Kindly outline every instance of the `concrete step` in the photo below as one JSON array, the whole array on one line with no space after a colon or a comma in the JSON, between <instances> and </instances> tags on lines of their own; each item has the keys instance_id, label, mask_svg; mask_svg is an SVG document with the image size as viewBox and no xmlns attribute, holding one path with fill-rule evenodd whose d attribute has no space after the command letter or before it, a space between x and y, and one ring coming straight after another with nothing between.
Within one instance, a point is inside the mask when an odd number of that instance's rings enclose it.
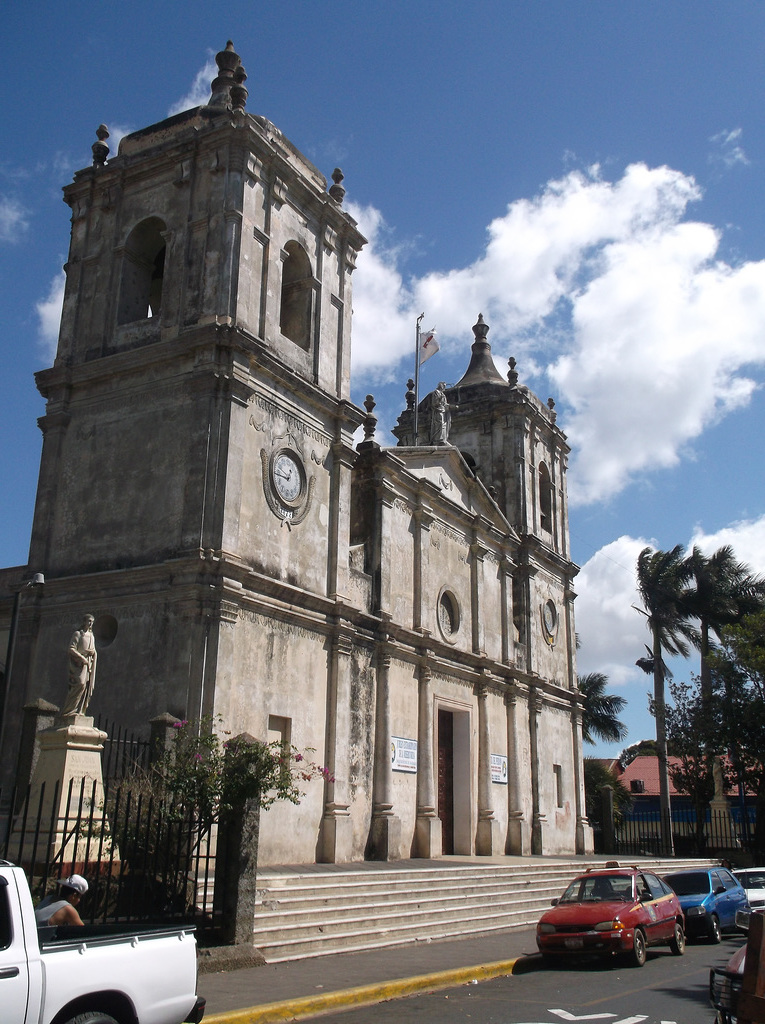
<instances>
[{"instance_id":1,"label":"concrete step","mask_svg":"<svg viewBox=\"0 0 765 1024\"><path fill-rule=\"evenodd\" d=\"M589 866L604 867L606 858L540 860L536 858L505 863L410 861L394 865L373 863L265 869L259 873L254 942L269 963L333 953L415 943L533 926L554 897L558 896L571 879ZM658 874L711 863L692 859L631 858L629 862Z\"/></svg>"}]
</instances>

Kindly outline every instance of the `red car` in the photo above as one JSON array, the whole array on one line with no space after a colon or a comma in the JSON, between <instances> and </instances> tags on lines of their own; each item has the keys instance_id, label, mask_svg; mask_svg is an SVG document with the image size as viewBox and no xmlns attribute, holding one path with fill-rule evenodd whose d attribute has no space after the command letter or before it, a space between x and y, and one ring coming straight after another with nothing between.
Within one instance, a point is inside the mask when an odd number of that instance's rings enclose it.
<instances>
[{"instance_id":1,"label":"red car","mask_svg":"<svg viewBox=\"0 0 765 1024\"><path fill-rule=\"evenodd\" d=\"M642 967L647 957L647 946L668 945L673 955L682 955L685 948L684 915L677 896L671 888L654 874L634 867L621 867L614 861L603 869L591 869L571 882L560 899L553 901L553 908L544 914L537 925L536 938L539 951L546 957L577 954L611 955L624 954L634 966Z\"/></svg>"}]
</instances>

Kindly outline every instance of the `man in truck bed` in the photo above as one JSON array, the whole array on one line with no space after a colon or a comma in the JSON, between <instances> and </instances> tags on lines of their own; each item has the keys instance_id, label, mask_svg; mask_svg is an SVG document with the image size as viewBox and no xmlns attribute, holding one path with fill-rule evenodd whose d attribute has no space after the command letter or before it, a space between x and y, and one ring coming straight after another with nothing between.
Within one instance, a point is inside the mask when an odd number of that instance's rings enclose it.
<instances>
[{"instance_id":1,"label":"man in truck bed","mask_svg":"<svg viewBox=\"0 0 765 1024\"><path fill-rule=\"evenodd\" d=\"M59 895L51 893L42 900L35 910L35 917L38 927L48 925L77 925L82 926L83 922L76 908L82 897L88 890L88 884L85 878L78 874L74 874L57 882L61 890Z\"/></svg>"}]
</instances>

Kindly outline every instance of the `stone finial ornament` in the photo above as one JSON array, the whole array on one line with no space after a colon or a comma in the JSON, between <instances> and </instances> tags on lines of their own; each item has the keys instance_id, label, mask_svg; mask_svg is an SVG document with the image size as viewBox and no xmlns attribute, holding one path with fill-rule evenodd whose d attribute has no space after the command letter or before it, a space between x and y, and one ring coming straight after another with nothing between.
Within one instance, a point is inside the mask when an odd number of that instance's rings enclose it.
<instances>
[{"instance_id":1,"label":"stone finial ornament","mask_svg":"<svg viewBox=\"0 0 765 1024\"><path fill-rule=\"evenodd\" d=\"M215 58L219 73L211 84L211 96L207 106L243 110L248 93L243 84L247 77L241 64L240 56L234 51L233 43L229 39L225 49L216 54Z\"/></svg>"},{"instance_id":2,"label":"stone finial ornament","mask_svg":"<svg viewBox=\"0 0 765 1024\"><path fill-rule=\"evenodd\" d=\"M553 398L549 396L547 403L550 413L551 421L555 424L557 417L557 413L554 411L555 407L555 402Z\"/></svg>"},{"instance_id":3,"label":"stone finial ornament","mask_svg":"<svg viewBox=\"0 0 765 1024\"><path fill-rule=\"evenodd\" d=\"M515 357L510 357L508 360L509 369L507 375L508 384L514 388L517 384L519 375L515 368L517 364Z\"/></svg>"},{"instance_id":4,"label":"stone finial ornament","mask_svg":"<svg viewBox=\"0 0 765 1024\"><path fill-rule=\"evenodd\" d=\"M410 377L407 382L406 403L407 411L413 411L415 403L415 381Z\"/></svg>"},{"instance_id":5,"label":"stone finial ornament","mask_svg":"<svg viewBox=\"0 0 765 1024\"><path fill-rule=\"evenodd\" d=\"M336 201L338 205L342 204L344 197L346 193L346 189L341 184L344 178L344 174L340 168L335 168L332 174L332 179L334 183L328 190L332 199Z\"/></svg>"},{"instance_id":6,"label":"stone finial ornament","mask_svg":"<svg viewBox=\"0 0 765 1024\"><path fill-rule=\"evenodd\" d=\"M366 396L364 407L368 411L363 423L364 435L364 442L370 442L373 440L378 420L373 411L376 405L374 398L371 394Z\"/></svg>"},{"instance_id":7,"label":"stone finial ornament","mask_svg":"<svg viewBox=\"0 0 765 1024\"><path fill-rule=\"evenodd\" d=\"M102 166L105 164L109 154L110 149L106 141L109 137L110 133L106 125L100 124L96 130L97 140L92 146L93 162L93 167Z\"/></svg>"}]
</instances>

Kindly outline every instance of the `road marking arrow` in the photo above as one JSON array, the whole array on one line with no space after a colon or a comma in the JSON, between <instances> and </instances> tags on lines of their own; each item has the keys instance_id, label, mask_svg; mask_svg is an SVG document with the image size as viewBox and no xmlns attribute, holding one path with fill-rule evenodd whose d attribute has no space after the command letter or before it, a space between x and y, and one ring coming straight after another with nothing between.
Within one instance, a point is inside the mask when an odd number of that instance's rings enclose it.
<instances>
[{"instance_id":1,"label":"road marking arrow","mask_svg":"<svg viewBox=\"0 0 765 1024\"><path fill-rule=\"evenodd\" d=\"M580 1016L576 1016L562 1009L551 1009L548 1011L566 1021L589 1021L610 1019L615 1017L616 1015L612 1013L602 1013ZM640 1018L641 1021L646 1018Z\"/></svg>"}]
</instances>

